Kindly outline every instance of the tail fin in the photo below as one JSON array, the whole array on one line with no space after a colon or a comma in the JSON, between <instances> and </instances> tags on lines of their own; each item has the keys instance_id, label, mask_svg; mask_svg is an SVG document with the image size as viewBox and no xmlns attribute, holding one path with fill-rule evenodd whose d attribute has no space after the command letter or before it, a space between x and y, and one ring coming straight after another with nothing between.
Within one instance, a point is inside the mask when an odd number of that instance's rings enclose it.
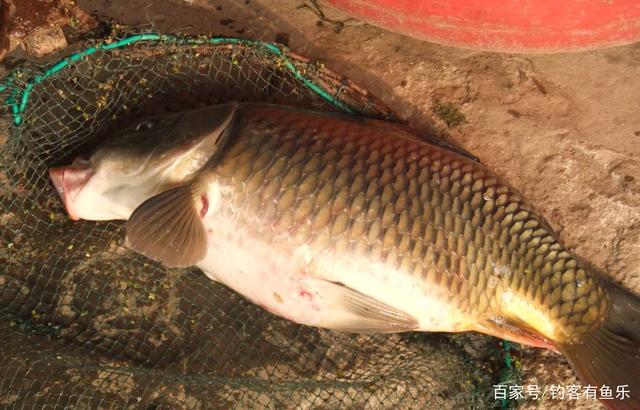
<instances>
[{"instance_id":1,"label":"tail fin","mask_svg":"<svg viewBox=\"0 0 640 410\"><path fill-rule=\"evenodd\" d=\"M640 409L640 298L613 284L607 284L607 291L611 305L608 318L600 329L593 334L588 335L582 343L558 345L559 350L565 355L584 385L596 386L599 393L602 386L606 385L611 388L613 400L602 400L603 404L613 410L635 410ZM622 394L617 397L618 386L626 386L619 388L627 390L629 397L621 398Z\"/></svg>"}]
</instances>

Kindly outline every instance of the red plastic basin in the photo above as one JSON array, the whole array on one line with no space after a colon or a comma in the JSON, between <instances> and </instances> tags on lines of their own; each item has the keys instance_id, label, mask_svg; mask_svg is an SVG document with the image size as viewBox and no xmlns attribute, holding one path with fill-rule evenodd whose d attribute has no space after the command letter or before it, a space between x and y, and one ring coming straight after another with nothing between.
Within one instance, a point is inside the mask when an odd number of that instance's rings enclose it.
<instances>
[{"instance_id":1,"label":"red plastic basin","mask_svg":"<svg viewBox=\"0 0 640 410\"><path fill-rule=\"evenodd\" d=\"M390 30L424 40L481 50L536 53L581 50L624 44L640 40L640 0L340 0L328 0L330 4L359 19Z\"/></svg>"}]
</instances>

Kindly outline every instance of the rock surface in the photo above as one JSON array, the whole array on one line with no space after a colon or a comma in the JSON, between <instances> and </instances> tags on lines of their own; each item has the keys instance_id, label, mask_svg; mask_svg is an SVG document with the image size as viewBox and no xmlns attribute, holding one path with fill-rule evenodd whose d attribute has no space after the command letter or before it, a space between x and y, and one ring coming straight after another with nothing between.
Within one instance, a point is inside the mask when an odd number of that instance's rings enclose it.
<instances>
[{"instance_id":1,"label":"rock surface","mask_svg":"<svg viewBox=\"0 0 640 410\"><path fill-rule=\"evenodd\" d=\"M36 58L42 58L49 54L67 47L67 40L62 28L74 31L91 29L96 25L96 21L75 4L74 0L0 0L0 60L4 59L4 55L22 45L26 52Z\"/></svg>"}]
</instances>

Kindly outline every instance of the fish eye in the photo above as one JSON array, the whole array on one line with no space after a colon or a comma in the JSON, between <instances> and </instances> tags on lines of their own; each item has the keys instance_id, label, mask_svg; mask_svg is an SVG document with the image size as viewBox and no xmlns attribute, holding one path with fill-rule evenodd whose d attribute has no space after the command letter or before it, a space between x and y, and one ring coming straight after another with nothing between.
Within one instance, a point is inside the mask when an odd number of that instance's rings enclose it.
<instances>
[{"instance_id":1,"label":"fish eye","mask_svg":"<svg viewBox=\"0 0 640 410\"><path fill-rule=\"evenodd\" d=\"M136 127L136 131L139 132L143 132L148 130L152 128L153 127L153 123L150 121L142 121L144 122L140 122Z\"/></svg>"}]
</instances>

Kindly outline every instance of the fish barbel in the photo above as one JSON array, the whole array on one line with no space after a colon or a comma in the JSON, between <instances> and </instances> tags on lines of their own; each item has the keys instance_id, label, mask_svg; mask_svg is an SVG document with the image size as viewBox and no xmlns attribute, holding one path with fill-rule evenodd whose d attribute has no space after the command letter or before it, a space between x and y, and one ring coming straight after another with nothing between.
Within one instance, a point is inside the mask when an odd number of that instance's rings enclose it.
<instances>
[{"instance_id":1,"label":"fish barbel","mask_svg":"<svg viewBox=\"0 0 640 410\"><path fill-rule=\"evenodd\" d=\"M563 353L585 385L629 386L631 397L604 403L614 409L640 409L640 302L638 296L611 283L573 255L561 242L545 220L508 183L476 161L455 150L421 141L411 130L395 124L347 116L317 113L277 105L231 103L168 116L148 118L122 131L115 141L97 150L92 158L49 170L53 182L73 219L126 219L128 247L168 266L199 266L209 278L225 284L271 312L301 324L353 332L475 331Z\"/></svg>"}]
</instances>

